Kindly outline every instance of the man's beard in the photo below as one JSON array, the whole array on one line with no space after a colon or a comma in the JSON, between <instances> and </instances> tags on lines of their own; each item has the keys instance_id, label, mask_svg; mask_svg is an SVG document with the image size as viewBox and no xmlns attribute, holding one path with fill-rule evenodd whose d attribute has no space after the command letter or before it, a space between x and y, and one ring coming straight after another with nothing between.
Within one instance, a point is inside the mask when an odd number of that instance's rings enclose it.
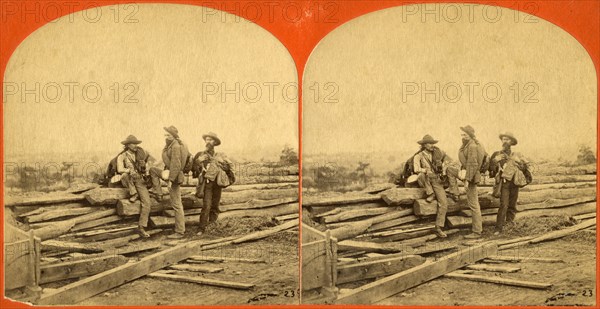
<instances>
[{"instance_id":1,"label":"man's beard","mask_svg":"<svg viewBox=\"0 0 600 309\"><path fill-rule=\"evenodd\" d=\"M462 138L462 143L464 147L470 140L469 138Z\"/></svg>"},{"instance_id":2,"label":"man's beard","mask_svg":"<svg viewBox=\"0 0 600 309\"><path fill-rule=\"evenodd\" d=\"M214 145L211 143L206 143L206 149L209 150L209 151L214 149Z\"/></svg>"},{"instance_id":3,"label":"man's beard","mask_svg":"<svg viewBox=\"0 0 600 309\"><path fill-rule=\"evenodd\" d=\"M170 143L172 142L172 139L167 138L166 137L165 142L167 146L171 144Z\"/></svg>"},{"instance_id":4,"label":"man's beard","mask_svg":"<svg viewBox=\"0 0 600 309\"><path fill-rule=\"evenodd\" d=\"M510 150L510 149L512 145L510 142L504 142L502 146L504 150Z\"/></svg>"}]
</instances>

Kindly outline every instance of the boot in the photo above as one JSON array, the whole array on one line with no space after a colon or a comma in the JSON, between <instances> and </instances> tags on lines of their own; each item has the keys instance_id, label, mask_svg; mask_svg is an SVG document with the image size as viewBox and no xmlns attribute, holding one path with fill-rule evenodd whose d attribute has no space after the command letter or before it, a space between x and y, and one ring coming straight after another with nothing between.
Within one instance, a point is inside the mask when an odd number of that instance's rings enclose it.
<instances>
[{"instance_id":1,"label":"boot","mask_svg":"<svg viewBox=\"0 0 600 309\"><path fill-rule=\"evenodd\" d=\"M465 235L464 238L467 239L477 239L482 238L481 234L473 233L467 235Z\"/></svg>"},{"instance_id":2,"label":"boot","mask_svg":"<svg viewBox=\"0 0 600 309\"><path fill-rule=\"evenodd\" d=\"M442 238L446 238L447 236L447 234L441 230L443 229L439 226L435 226L434 231L434 232L438 237Z\"/></svg>"},{"instance_id":3,"label":"boot","mask_svg":"<svg viewBox=\"0 0 600 309\"><path fill-rule=\"evenodd\" d=\"M137 231L139 235L143 238L149 238L150 236L151 235L146 232L144 227L140 226L139 226Z\"/></svg>"},{"instance_id":4,"label":"boot","mask_svg":"<svg viewBox=\"0 0 600 309\"><path fill-rule=\"evenodd\" d=\"M428 195L426 199L426 201L430 203L434 201L435 197L436 196L432 193L433 194Z\"/></svg>"}]
</instances>

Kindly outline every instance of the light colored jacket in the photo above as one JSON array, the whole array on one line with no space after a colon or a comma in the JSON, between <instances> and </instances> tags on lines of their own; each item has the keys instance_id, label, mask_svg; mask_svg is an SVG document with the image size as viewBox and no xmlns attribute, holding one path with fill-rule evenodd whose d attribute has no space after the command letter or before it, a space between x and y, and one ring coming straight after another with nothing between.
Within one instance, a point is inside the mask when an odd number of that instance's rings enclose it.
<instances>
[{"instance_id":1,"label":"light colored jacket","mask_svg":"<svg viewBox=\"0 0 600 309\"><path fill-rule=\"evenodd\" d=\"M461 169L465 169L466 173L465 180L472 183L476 184L480 182L481 178L480 169L483 163L485 155L485 151L482 145L480 145L476 140L470 140L467 144L460 148L458 155L461 165Z\"/></svg>"},{"instance_id":2,"label":"light colored jacket","mask_svg":"<svg viewBox=\"0 0 600 309\"><path fill-rule=\"evenodd\" d=\"M184 181L183 169L185 166L186 162L189 152L187 147L181 140L175 139L167 146L163 149L162 156L163 163L165 164L165 169L169 171L169 181L180 184Z\"/></svg>"}]
</instances>

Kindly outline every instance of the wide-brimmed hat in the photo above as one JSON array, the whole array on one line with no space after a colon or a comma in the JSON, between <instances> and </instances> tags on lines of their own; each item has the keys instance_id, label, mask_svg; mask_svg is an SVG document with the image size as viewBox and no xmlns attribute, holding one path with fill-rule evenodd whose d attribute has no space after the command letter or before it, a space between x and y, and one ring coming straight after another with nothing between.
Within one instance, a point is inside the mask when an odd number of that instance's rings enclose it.
<instances>
[{"instance_id":1,"label":"wide-brimmed hat","mask_svg":"<svg viewBox=\"0 0 600 309\"><path fill-rule=\"evenodd\" d=\"M172 135L176 138L179 138L178 130L177 128L173 126L168 126L170 127L164 127L164 130Z\"/></svg>"},{"instance_id":2,"label":"wide-brimmed hat","mask_svg":"<svg viewBox=\"0 0 600 309\"><path fill-rule=\"evenodd\" d=\"M472 138L475 138L475 132L474 128L469 125L467 125L463 127L460 127L461 130L466 133Z\"/></svg>"},{"instance_id":3,"label":"wide-brimmed hat","mask_svg":"<svg viewBox=\"0 0 600 309\"><path fill-rule=\"evenodd\" d=\"M435 144L439 141L437 140L436 140L431 136L427 134L420 140L416 142L421 145L428 144Z\"/></svg>"},{"instance_id":4,"label":"wide-brimmed hat","mask_svg":"<svg viewBox=\"0 0 600 309\"><path fill-rule=\"evenodd\" d=\"M124 145L133 144L138 144L142 143L142 141L137 139L134 135L129 135L125 140L120 143Z\"/></svg>"},{"instance_id":5,"label":"wide-brimmed hat","mask_svg":"<svg viewBox=\"0 0 600 309\"><path fill-rule=\"evenodd\" d=\"M506 137L512 140L512 145L517 145L518 142L515 136L510 132L507 132L500 134L499 137L501 139L504 137Z\"/></svg>"},{"instance_id":6,"label":"wide-brimmed hat","mask_svg":"<svg viewBox=\"0 0 600 309\"><path fill-rule=\"evenodd\" d=\"M202 139L204 140L208 137L212 137L211 138L216 141L215 142L214 146L217 146L221 144L221 141L216 134L217 133L211 132L208 133L202 135Z\"/></svg>"}]
</instances>

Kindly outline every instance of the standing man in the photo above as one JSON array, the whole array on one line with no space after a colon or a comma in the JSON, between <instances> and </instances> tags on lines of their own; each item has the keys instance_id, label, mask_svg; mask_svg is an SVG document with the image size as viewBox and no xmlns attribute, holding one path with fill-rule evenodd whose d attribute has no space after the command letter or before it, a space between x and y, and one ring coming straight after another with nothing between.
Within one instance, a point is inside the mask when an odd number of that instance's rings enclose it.
<instances>
[{"instance_id":1,"label":"standing man","mask_svg":"<svg viewBox=\"0 0 600 309\"><path fill-rule=\"evenodd\" d=\"M527 170L527 160L519 153L512 151L511 146L515 146L518 142L515 136L509 132L498 135L502 143L502 150L494 152L491 157L491 163L489 169L490 177L495 177L495 185L494 192L500 192L500 207L498 211L494 235L498 235L502 232L505 222L512 224L517 213L516 206L518 198L519 188L514 182L515 174Z\"/></svg>"},{"instance_id":2,"label":"standing man","mask_svg":"<svg viewBox=\"0 0 600 309\"><path fill-rule=\"evenodd\" d=\"M203 199L203 208L200 217L200 223L197 235L199 236L203 234L209 224L217 220L219 213L219 205L221 197L222 188L218 183L218 178L222 171L226 173L228 178L233 178L233 174L231 170L231 163L224 154L215 152L215 147L220 145L221 141L215 133L210 132L202 136L205 143L205 150L196 154L192 168L194 177L198 177L198 183L196 196Z\"/></svg>"},{"instance_id":3,"label":"standing man","mask_svg":"<svg viewBox=\"0 0 600 309\"><path fill-rule=\"evenodd\" d=\"M417 181L422 188L425 188L427 202L433 202L435 198L438 203L436 222L434 231L437 236L443 238L447 237L447 234L442 231L445 223L446 215L448 204L446 193L443 186L442 178L445 174L445 166L449 160L448 156L438 147L434 146L438 141L433 138L429 135L425 135L422 139L416 143L421 144L421 149L415 156L413 161L414 167L414 171L418 176Z\"/></svg>"},{"instance_id":4,"label":"standing man","mask_svg":"<svg viewBox=\"0 0 600 309\"><path fill-rule=\"evenodd\" d=\"M460 127L461 131L462 145L458 154L461 165L461 174L465 177L460 177L465 183L467 198L467 202L472 214L472 233L464 237L468 239L475 239L480 238L483 230L482 225L482 217L479 203L477 186L481 179L480 170L486 156L483 146L476 140L474 128L469 125L464 127Z\"/></svg>"},{"instance_id":5,"label":"standing man","mask_svg":"<svg viewBox=\"0 0 600 309\"><path fill-rule=\"evenodd\" d=\"M181 196L180 186L184 180L183 170L187 162L189 153L187 146L180 140L177 128L173 126L164 128L166 145L162 153L162 158L165 165L165 174L163 178L167 183L169 191L171 206L175 213L175 233L167 237L170 239L179 239L184 237L185 229L185 220Z\"/></svg>"},{"instance_id":6,"label":"standing man","mask_svg":"<svg viewBox=\"0 0 600 309\"><path fill-rule=\"evenodd\" d=\"M141 204L141 208L137 231L142 237L147 238L151 236L144 230L147 226L151 207L151 202L144 175L148 175L147 166L149 155L145 150L138 146L142 141L138 140L135 136L129 135L122 143L126 149L118 155L116 160L117 166L117 173L121 175L121 181L125 188L129 189L130 199L131 202L135 202L139 197Z\"/></svg>"}]
</instances>

